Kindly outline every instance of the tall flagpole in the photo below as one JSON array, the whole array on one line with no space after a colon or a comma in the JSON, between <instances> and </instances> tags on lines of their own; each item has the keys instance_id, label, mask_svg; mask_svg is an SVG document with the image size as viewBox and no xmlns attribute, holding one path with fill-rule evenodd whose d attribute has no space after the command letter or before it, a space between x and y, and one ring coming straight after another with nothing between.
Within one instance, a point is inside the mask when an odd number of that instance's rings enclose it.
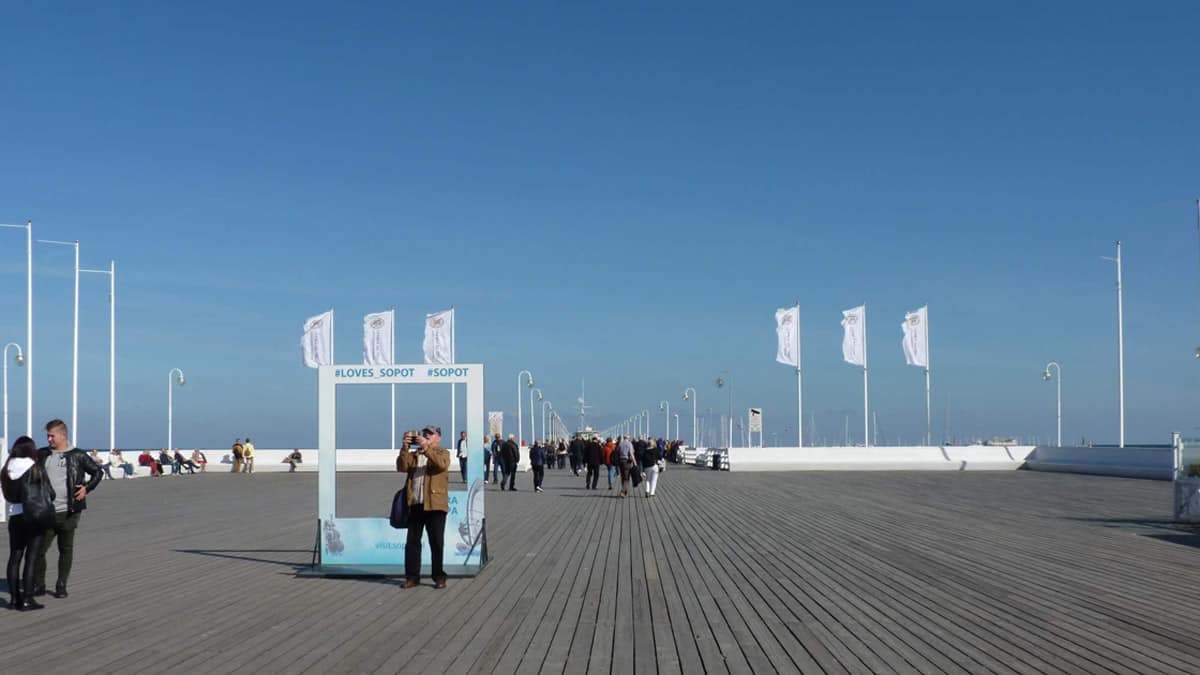
<instances>
[{"instance_id":1,"label":"tall flagpole","mask_svg":"<svg viewBox=\"0 0 1200 675\"><path fill-rule=\"evenodd\" d=\"M803 412L802 381L802 374L800 346L800 306L798 301L796 308L796 347L797 369L798 407L798 447L803 447L802 412Z\"/></svg>"},{"instance_id":2,"label":"tall flagpole","mask_svg":"<svg viewBox=\"0 0 1200 675\"><path fill-rule=\"evenodd\" d=\"M867 345L867 316L866 305L864 302L863 307L863 364L864 386L864 447L870 447L869 424L869 401Z\"/></svg>"},{"instance_id":3,"label":"tall flagpole","mask_svg":"<svg viewBox=\"0 0 1200 675\"><path fill-rule=\"evenodd\" d=\"M390 384L391 404L390 410L391 412L391 437L390 446L392 450L396 450L396 426L395 417L396 405L395 403L396 383ZM392 332L392 338L390 358L390 364L395 365L395 310L394 305L390 309L391 315L390 320Z\"/></svg>"},{"instance_id":4,"label":"tall flagpole","mask_svg":"<svg viewBox=\"0 0 1200 675\"><path fill-rule=\"evenodd\" d=\"M927 427L926 442L927 446L932 446L931 435L931 381L930 377L931 349L929 339L929 332L928 305L926 302L925 311L925 342L926 354L925 385L926 403L927 413L926 417Z\"/></svg>"},{"instance_id":5,"label":"tall flagpole","mask_svg":"<svg viewBox=\"0 0 1200 675\"><path fill-rule=\"evenodd\" d=\"M454 438L457 446L458 433L456 429L456 384L451 382L451 424L450 435ZM456 363L456 314L454 306L451 306L451 364Z\"/></svg>"}]
</instances>

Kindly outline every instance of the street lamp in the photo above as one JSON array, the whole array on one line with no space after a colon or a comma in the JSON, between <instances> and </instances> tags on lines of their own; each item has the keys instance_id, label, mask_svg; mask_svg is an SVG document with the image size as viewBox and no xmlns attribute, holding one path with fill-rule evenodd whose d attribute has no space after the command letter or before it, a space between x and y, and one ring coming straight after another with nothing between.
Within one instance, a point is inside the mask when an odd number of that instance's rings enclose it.
<instances>
[{"instance_id":1,"label":"street lamp","mask_svg":"<svg viewBox=\"0 0 1200 675\"><path fill-rule=\"evenodd\" d=\"M535 414L534 393L537 392L537 400L540 401L543 399L542 393L540 389L532 388L530 390L530 430L531 436L535 437L530 443L531 447L536 440L536 433Z\"/></svg>"},{"instance_id":2,"label":"street lamp","mask_svg":"<svg viewBox=\"0 0 1200 675\"><path fill-rule=\"evenodd\" d=\"M26 416L27 420L26 435L33 437L33 366L32 362L33 342L33 290L32 223L28 220L25 225L0 224L0 228L26 229L27 246L27 327L26 354L25 359L28 363L26 390L27 390L26 405Z\"/></svg>"},{"instance_id":3,"label":"street lamp","mask_svg":"<svg viewBox=\"0 0 1200 675\"><path fill-rule=\"evenodd\" d=\"M532 374L527 370L521 370L517 376L517 390L518 394L517 398L518 406L518 436L517 440L518 448L521 444L523 439L523 420L521 388L521 375L528 375L528 387L532 389L534 386L534 380Z\"/></svg>"},{"instance_id":4,"label":"street lamp","mask_svg":"<svg viewBox=\"0 0 1200 675\"><path fill-rule=\"evenodd\" d=\"M6 344L3 350L3 437L3 447L0 447L0 455L4 455L5 457L0 459L0 465L3 465L7 454L7 447L11 445L9 436L8 419L8 351L10 347L15 347L17 351L15 359L17 366L24 366L25 360L24 355L19 344L10 342Z\"/></svg>"},{"instance_id":5,"label":"street lamp","mask_svg":"<svg viewBox=\"0 0 1200 675\"><path fill-rule=\"evenodd\" d=\"M1117 278L1118 341L1119 394L1119 447L1123 448L1125 444L1125 403L1124 370L1123 327L1123 297L1121 243L1118 239L1116 243L1116 258L1102 256L1102 259L1116 262Z\"/></svg>"},{"instance_id":6,"label":"street lamp","mask_svg":"<svg viewBox=\"0 0 1200 675\"><path fill-rule=\"evenodd\" d=\"M74 319L73 342L72 377L72 401L71 444L77 448L78 376L79 311L79 240L71 242L50 240L37 240L41 243L69 246L74 247Z\"/></svg>"},{"instance_id":7,"label":"street lamp","mask_svg":"<svg viewBox=\"0 0 1200 675\"><path fill-rule=\"evenodd\" d=\"M1057 443L1060 448L1062 445L1062 397L1061 392L1062 386L1061 366L1056 362L1052 361L1046 365L1043 375L1044 381L1056 380L1057 388ZM1052 366L1056 369L1057 378L1049 371Z\"/></svg>"},{"instance_id":8,"label":"street lamp","mask_svg":"<svg viewBox=\"0 0 1200 675\"><path fill-rule=\"evenodd\" d=\"M102 270L82 269L78 272L105 274L110 275L110 411L110 451L116 448L115 439L115 261L110 261L110 270Z\"/></svg>"},{"instance_id":9,"label":"street lamp","mask_svg":"<svg viewBox=\"0 0 1200 675\"><path fill-rule=\"evenodd\" d=\"M551 402L547 400L542 402L542 440L547 440L546 413L548 407L553 410Z\"/></svg>"},{"instance_id":10,"label":"street lamp","mask_svg":"<svg viewBox=\"0 0 1200 675\"><path fill-rule=\"evenodd\" d=\"M671 416L669 403L664 400L660 402L660 411L665 411L665 426L666 426L664 438L666 439L670 439L670 426Z\"/></svg>"},{"instance_id":11,"label":"street lamp","mask_svg":"<svg viewBox=\"0 0 1200 675\"><path fill-rule=\"evenodd\" d=\"M692 423L693 439L692 448L694 449L698 446L697 423L697 418L696 409L697 401L696 390L692 387L688 387L684 390L683 397L684 402L691 399L693 403L693 416Z\"/></svg>"},{"instance_id":12,"label":"street lamp","mask_svg":"<svg viewBox=\"0 0 1200 675\"><path fill-rule=\"evenodd\" d=\"M650 430L650 414L648 409L644 409L640 414L639 420L643 417L645 421L643 434L644 437L648 437L651 435Z\"/></svg>"},{"instance_id":13,"label":"street lamp","mask_svg":"<svg viewBox=\"0 0 1200 675\"><path fill-rule=\"evenodd\" d=\"M718 389L728 385L728 395L729 401L728 406L728 443L726 447L732 447L733 443L733 426L734 422L732 412L732 386L730 381L719 376L722 375L729 376L729 371L721 371L715 383Z\"/></svg>"},{"instance_id":14,"label":"street lamp","mask_svg":"<svg viewBox=\"0 0 1200 675\"><path fill-rule=\"evenodd\" d=\"M177 382L179 386L185 385L185 379L183 371L178 368L172 368L168 374L168 442L167 447L168 451L173 451L173 385ZM171 376L178 373L177 378Z\"/></svg>"},{"instance_id":15,"label":"street lamp","mask_svg":"<svg viewBox=\"0 0 1200 675\"><path fill-rule=\"evenodd\" d=\"M677 440L681 438L680 434L681 434L680 428L679 413L674 414L676 433L672 440Z\"/></svg>"}]
</instances>

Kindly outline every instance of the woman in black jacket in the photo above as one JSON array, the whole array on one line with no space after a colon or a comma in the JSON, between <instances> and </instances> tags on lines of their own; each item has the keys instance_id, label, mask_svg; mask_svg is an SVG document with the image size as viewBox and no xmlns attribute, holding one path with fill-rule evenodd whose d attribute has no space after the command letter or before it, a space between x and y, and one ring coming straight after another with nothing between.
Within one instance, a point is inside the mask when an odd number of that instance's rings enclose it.
<instances>
[{"instance_id":1,"label":"woman in black jacket","mask_svg":"<svg viewBox=\"0 0 1200 675\"><path fill-rule=\"evenodd\" d=\"M6 571L7 584L10 591L10 608L26 611L44 607L33 599L34 567L46 527L44 520L48 517L52 525L54 517L54 493L45 470L37 462L37 445L31 438L22 435L14 444L8 459L0 472L0 487L7 505L10 551ZM21 575L22 559L24 560L24 569Z\"/></svg>"}]
</instances>

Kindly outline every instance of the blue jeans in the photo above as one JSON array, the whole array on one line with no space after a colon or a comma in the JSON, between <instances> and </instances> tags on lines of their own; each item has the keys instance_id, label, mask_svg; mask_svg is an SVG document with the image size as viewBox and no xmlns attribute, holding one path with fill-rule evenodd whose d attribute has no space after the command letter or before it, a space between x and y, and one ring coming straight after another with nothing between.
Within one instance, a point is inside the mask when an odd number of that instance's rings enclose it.
<instances>
[{"instance_id":1,"label":"blue jeans","mask_svg":"<svg viewBox=\"0 0 1200 675\"><path fill-rule=\"evenodd\" d=\"M618 470L615 465L608 465L608 484L610 488L612 487L614 478L615 478Z\"/></svg>"}]
</instances>

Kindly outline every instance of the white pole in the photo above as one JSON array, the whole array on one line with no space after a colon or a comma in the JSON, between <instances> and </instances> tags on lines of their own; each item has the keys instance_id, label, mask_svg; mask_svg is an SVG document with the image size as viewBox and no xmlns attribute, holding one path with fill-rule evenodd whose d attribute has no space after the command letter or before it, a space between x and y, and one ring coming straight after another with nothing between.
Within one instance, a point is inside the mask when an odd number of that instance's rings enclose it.
<instances>
[{"instance_id":1,"label":"white pole","mask_svg":"<svg viewBox=\"0 0 1200 675\"><path fill-rule=\"evenodd\" d=\"M864 382L864 447L870 447L869 426L869 400L867 356L867 317L866 306L864 302L863 307L863 350L864 364L863 368Z\"/></svg>"},{"instance_id":2,"label":"white pole","mask_svg":"<svg viewBox=\"0 0 1200 675\"><path fill-rule=\"evenodd\" d=\"M689 387L685 389L684 398L686 401L689 397L688 392L692 392L690 396L693 403L692 427L693 437L692 447L693 449L697 447L699 438L697 423L697 408L696 393L695 388Z\"/></svg>"},{"instance_id":3,"label":"white pole","mask_svg":"<svg viewBox=\"0 0 1200 675\"><path fill-rule=\"evenodd\" d=\"M1116 242L1117 252L1116 262L1117 266L1118 325L1119 373L1119 443L1120 448L1125 448L1125 403L1124 370L1123 327L1123 298L1121 241Z\"/></svg>"},{"instance_id":4,"label":"white pole","mask_svg":"<svg viewBox=\"0 0 1200 675\"><path fill-rule=\"evenodd\" d=\"M529 370L523 370L518 373L517 378L518 427L517 444L519 448L523 438L523 415L521 389L521 375L528 375L529 381L529 387L533 387L533 377Z\"/></svg>"},{"instance_id":5,"label":"white pole","mask_svg":"<svg viewBox=\"0 0 1200 675\"><path fill-rule=\"evenodd\" d=\"M676 432L674 437L672 437L672 440L678 440L681 438L680 421L680 417L678 413L674 414Z\"/></svg>"},{"instance_id":6,"label":"white pole","mask_svg":"<svg viewBox=\"0 0 1200 675\"><path fill-rule=\"evenodd\" d=\"M669 402L665 401L661 401L661 406L665 406L665 430L664 439L670 439L670 422L671 418L670 407Z\"/></svg>"},{"instance_id":7,"label":"white pole","mask_svg":"<svg viewBox=\"0 0 1200 675\"><path fill-rule=\"evenodd\" d=\"M797 381L798 401L798 415L797 419L798 433L798 447L803 447L803 434L802 415L803 407L801 353L800 350L801 345L800 336L800 306L797 302L796 309L797 322L796 329Z\"/></svg>"},{"instance_id":8,"label":"white pole","mask_svg":"<svg viewBox=\"0 0 1200 675\"><path fill-rule=\"evenodd\" d=\"M534 396L534 392L537 391L539 397L541 397L541 393L540 389L530 388L530 430L531 436L536 436L536 430L537 432L535 413ZM531 447L536 439L537 438L533 438L529 444Z\"/></svg>"},{"instance_id":9,"label":"white pole","mask_svg":"<svg viewBox=\"0 0 1200 675\"><path fill-rule=\"evenodd\" d=\"M1060 448L1062 445L1062 393L1062 383L1061 366L1056 363L1057 375L1058 373L1057 384L1057 444Z\"/></svg>"},{"instance_id":10,"label":"white pole","mask_svg":"<svg viewBox=\"0 0 1200 675\"><path fill-rule=\"evenodd\" d=\"M115 339L116 334L115 327L115 260L110 260L110 435L110 452L116 448L115 437Z\"/></svg>"},{"instance_id":11,"label":"white pole","mask_svg":"<svg viewBox=\"0 0 1200 675\"><path fill-rule=\"evenodd\" d=\"M33 371L32 363L33 341L33 252L32 223L30 219L25 225L0 224L0 228L26 229L27 243L27 338L25 348L25 359L28 368L27 372L26 431L27 436L33 437Z\"/></svg>"},{"instance_id":12,"label":"white pole","mask_svg":"<svg viewBox=\"0 0 1200 675\"><path fill-rule=\"evenodd\" d=\"M926 357L925 380L926 410L926 423L927 428L926 439L926 446L932 446L931 433L931 380L930 376L931 358L931 348L929 340L928 302L925 308L925 335Z\"/></svg>"},{"instance_id":13,"label":"white pole","mask_svg":"<svg viewBox=\"0 0 1200 675\"><path fill-rule=\"evenodd\" d=\"M6 460L8 446L12 444L9 436L8 415L8 353L9 347L17 347L18 363L20 366L24 359L22 353L21 347L16 343L7 343L3 349L3 436L3 443L0 447L0 466L2 466Z\"/></svg>"},{"instance_id":14,"label":"white pole","mask_svg":"<svg viewBox=\"0 0 1200 675\"><path fill-rule=\"evenodd\" d=\"M78 431L77 424L78 400L78 354L79 330L79 240L74 240L74 312L73 345L72 394L72 405L71 442L73 447L78 447L77 440Z\"/></svg>"},{"instance_id":15,"label":"white pole","mask_svg":"<svg viewBox=\"0 0 1200 675\"><path fill-rule=\"evenodd\" d=\"M395 420L396 406L395 402L396 384L392 383L390 386L390 395L391 399L390 414L391 423L390 426L390 448L396 451L396 424ZM390 309L391 316L390 319L392 331L392 336L390 355L390 360L391 364L395 365L395 311L394 306Z\"/></svg>"},{"instance_id":16,"label":"white pole","mask_svg":"<svg viewBox=\"0 0 1200 675\"><path fill-rule=\"evenodd\" d=\"M27 428L26 435L33 436L33 363L32 355L33 351L33 289L32 225L31 220L26 223L27 233L27 328L26 361L28 369L26 373L27 381L27 397L26 406Z\"/></svg>"},{"instance_id":17,"label":"white pole","mask_svg":"<svg viewBox=\"0 0 1200 675\"><path fill-rule=\"evenodd\" d=\"M456 384L451 382L451 417L450 432L456 440L458 435L456 428ZM457 363L456 354L456 314L454 306L451 306L451 363Z\"/></svg>"}]
</instances>

